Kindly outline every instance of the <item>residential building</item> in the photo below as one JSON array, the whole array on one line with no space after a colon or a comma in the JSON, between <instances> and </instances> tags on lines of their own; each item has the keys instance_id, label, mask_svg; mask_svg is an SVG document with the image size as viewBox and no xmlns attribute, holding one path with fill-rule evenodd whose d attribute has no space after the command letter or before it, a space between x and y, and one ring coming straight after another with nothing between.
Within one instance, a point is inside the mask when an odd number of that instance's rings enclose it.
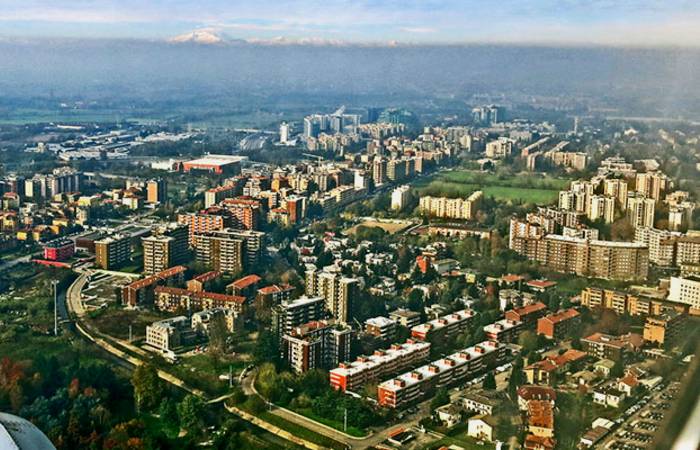
<instances>
[{"instance_id":1,"label":"residential building","mask_svg":"<svg viewBox=\"0 0 700 450\"><path fill-rule=\"evenodd\" d=\"M502 319L483 327L484 332L487 339L501 343L507 343L516 342L521 332L524 331L524 327L523 322L506 319Z\"/></svg>"},{"instance_id":2,"label":"residential building","mask_svg":"<svg viewBox=\"0 0 700 450\"><path fill-rule=\"evenodd\" d=\"M646 196L633 193L628 194L627 209L627 216L630 223L634 228L643 227L654 227L654 216L656 201L652 198L647 198Z\"/></svg>"},{"instance_id":3,"label":"residential building","mask_svg":"<svg viewBox=\"0 0 700 450\"><path fill-rule=\"evenodd\" d=\"M581 276L617 280L638 280L647 278L649 265L648 254L648 247L640 243L596 240L544 233L539 231L541 228L536 226L524 227L519 226L517 218L511 220L510 248L515 251L527 257L538 262L551 270L567 273L573 273Z\"/></svg>"},{"instance_id":4,"label":"residential building","mask_svg":"<svg viewBox=\"0 0 700 450\"><path fill-rule=\"evenodd\" d=\"M485 415L477 415L468 419L467 428L467 435L480 441L493 442L494 438L495 425L496 421L491 416Z\"/></svg>"},{"instance_id":5,"label":"residential building","mask_svg":"<svg viewBox=\"0 0 700 450\"><path fill-rule=\"evenodd\" d=\"M273 308L272 314L273 330L280 339L283 335L291 333L292 329L305 323L320 320L325 317L324 304L326 300L322 297L301 297L297 299L284 302Z\"/></svg>"},{"instance_id":6,"label":"residential building","mask_svg":"<svg viewBox=\"0 0 700 450\"><path fill-rule=\"evenodd\" d=\"M382 340L390 341L394 339L396 332L397 322L388 318L381 316L370 318L365 321L365 332Z\"/></svg>"},{"instance_id":7,"label":"residential building","mask_svg":"<svg viewBox=\"0 0 700 450\"><path fill-rule=\"evenodd\" d=\"M435 319L423 324L416 325L411 328L411 337L419 340L432 342L453 339L458 335L466 330L476 317L476 313L470 309L464 309Z\"/></svg>"},{"instance_id":8,"label":"residential building","mask_svg":"<svg viewBox=\"0 0 700 450\"><path fill-rule=\"evenodd\" d=\"M419 324L421 320L421 316L418 312L400 308L389 313L389 318L395 321L402 326L408 328L412 328Z\"/></svg>"},{"instance_id":9,"label":"residential building","mask_svg":"<svg viewBox=\"0 0 700 450\"><path fill-rule=\"evenodd\" d=\"M43 256L45 260L54 261L64 261L72 257L75 252L75 242L69 239L56 239L48 242L44 245Z\"/></svg>"},{"instance_id":10,"label":"residential building","mask_svg":"<svg viewBox=\"0 0 700 450\"><path fill-rule=\"evenodd\" d=\"M215 280L221 277L221 272L215 271L210 271L198 275L187 281L186 285L188 290L196 292L206 292L214 280Z\"/></svg>"},{"instance_id":11,"label":"residential building","mask_svg":"<svg viewBox=\"0 0 700 450\"><path fill-rule=\"evenodd\" d=\"M235 184L227 184L206 190L204 196L205 200L204 203L204 207L207 208L219 204L223 200L227 198L235 197L239 191L239 187Z\"/></svg>"},{"instance_id":12,"label":"residential building","mask_svg":"<svg viewBox=\"0 0 700 450\"><path fill-rule=\"evenodd\" d=\"M191 290L165 286L158 286L154 288L154 298L155 308L162 311L176 312L181 310L190 311L198 311L222 308L232 310L239 314L244 313L245 301L245 297L227 295L218 293L190 291Z\"/></svg>"},{"instance_id":13,"label":"residential building","mask_svg":"<svg viewBox=\"0 0 700 450\"><path fill-rule=\"evenodd\" d=\"M231 228L242 230L258 230L260 225L260 221L262 213L262 204L258 200L248 197L237 197L225 199L220 202L221 206L231 213Z\"/></svg>"},{"instance_id":14,"label":"residential building","mask_svg":"<svg viewBox=\"0 0 700 450\"><path fill-rule=\"evenodd\" d=\"M597 358L613 360L613 361L624 360L632 353L639 351L644 343L643 335L631 333L624 335L614 336L598 332L581 339L582 348L589 354Z\"/></svg>"},{"instance_id":15,"label":"residential building","mask_svg":"<svg viewBox=\"0 0 700 450\"><path fill-rule=\"evenodd\" d=\"M395 344L385 350L376 350L371 356L360 356L354 362L341 363L337 368L330 370L330 384L332 388L344 392L349 391L356 392L368 381L382 380L387 377L393 376L409 368L426 361L429 355L430 343L414 341L409 339L403 344Z\"/></svg>"},{"instance_id":16,"label":"residential building","mask_svg":"<svg viewBox=\"0 0 700 450\"><path fill-rule=\"evenodd\" d=\"M131 241L129 236L116 234L94 241L95 248L96 264L99 267L106 270L111 270L119 267L130 261L131 249Z\"/></svg>"},{"instance_id":17,"label":"residential building","mask_svg":"<svg viewBox=\"0 0 700 450\"><path fill-rule=\"evenodd\" d=\"M360 282L358 279L345 277L338 271L312 269L306 272L306 294L310 296L322 296L325 300L326 308L336 320L342 323L349 323L352 318L353 304L359 294Z\"/></svg>"},{"instance_id":18,"label":"residential building","mask_svg":"<svg viewBox=\"0 0 700 450\"><path fill-rule=\"evenodd\" d=\"M267 307L271 307L291 300L292 293L294 289L291 285L284 284L280 285L272 285L263 287L258 289L255 302Z\"/></svg>"},{"instance_id":19,"label":"residential building","mask_svg":"<svg viewBox=\"0 0 700 450\"><path fill-rule=\"evenodd\" d=\"M650 316L646 318L643 335L645 341L662 346L669 346L675 343L680 334L684 331L684 327L686 316L675 311L667 311L662 314L657 316Z\"/></svg>"},{"instance_id":20,"label":"residential building","mask_svg":"<svg viewBox=\"0 0 700 450\"><path fill-rule=\"evenodd\" d=\"M234 295L242 296L252 300L254 297L258 287L258 285L262 279L261 277L255 274L251 274L236 280L226 286L226 291Z\"/></svg>"},{"instance_id":21,"label":"residential building","mask_svg":"<svg viewBox=\"0 0 700 450\"><path fill-rule=\"evenodd\" d=\"M408 204L410 196L410 186L404 185L393 189L391 197L391 210L402 211Z\"/></svg>"},{"instance_id":22,"label":"residential building","mask_svg":"<svg viewBox=\"0 0 700 450\"><path fill-rule=\"evenodd\" d=\"M547 309L546 305L541 302L534 302L524 306L505 311L505 319L516 322L522 322L525 329L535 329L537 326L537 320L541 317L546 314Z\"/></svg>"},{"instance_id":23,"label":"residential building","mask_svg":"<svg viewBox=\"0 0 700 450\"><path fill-rule=\"evenodd\" d=\"M147 181L146 186L147 195L146 196L146 202L153 204L161 203L165 203L167 196L167 183L164 179L160 179L160 178Z\"/></svg>"},{"instance_id":24,"label":"residential building","mask_svg":"<svg viewBox=\"0 0 700 450\"><path fill-rule=\"evenodd\" d=\"M281 344L282 358L295 373L304 373L309 370L334 367L348 359L350 355L350 346L352 334L351 328L341 325L337 325L332 321L313 321L291 329L291 333L283 335Z\"/></svg>"},{"instance_id":25,"label":"residential building","mask_svg":"<svg viewBox=\"0 0 700 450\"><path fill-rule=\"evenodd\" d=\"M190 319L184 316L175 317L155 322L146 326L146 344L154 348L164 352L171 352L175 349L194 341L195 335L192 331L190 324Z\"/></svg>"},{"instance_id":26,"label":"residential building","mask_svg":"<svg viewBox=\"0 0 700 450\"><path fill-rule=\"evenodd\" d=\"M684 278L678 277L671 277L668 300L672 302L688 305L690 314L696 315L700 314L700 276L689 276Z\"/></svg>"},{"instance_id":27,"label":"residential building","mask_svg":"<svg viewBox=\"0 0 700 450\"><path fill-rule=\"evenodd\" d=\"M574 329L580 325L580 314L573 307L565 310L539 318L537 322L537 335L543 335L550 339L562 339L570 333Z\"/></svg>"},{"instance_id":28,"label":"residential building","mask_svg":"<svg viewBox=\"0 0 700 450\"><path fill-rule=\"evenodd\" d=\"M494 391L489 391L483 390L476 392L468 392L458 397L456 402L466 411L486 415L494 415L498 412L500 404L504 399L502 395Z\"/></svg>"},{"instance_id":29,"label":"residential building","mask_svg":"<svg viewBox=\"0 0 700 450\"><path fill-rule=\"evenodd\" d=\"M457 198L436 197L426 196L419 199L419 213L433 217L470 220L474 218L483 197L483 191L476 191L470 195L467 199Z\"/></svg>"},{"instance_id":30,"label":"residential building","mask_svg":"<svg viewBox=\"0 0 700 450\"><path fill-rule=\"evenodd\" d=\"M412 403L417 402L434 393L436 389L464 382L494 368L504 359L506 350L505 345L492 341L486 341L458 352L381 383L378 387L377 396L379 405L390 408L397 408Z\"/></svg>"},{"instance_id":31,"label":"residential building","mask_svg":"<svg viewBox=\"0 0 700 450\"><path fill-rule=\"evenodd\" d=\"M154 291L157 286L166 285L181 285L184 281L184 275L187 270L186 266L175 266L164 271L133 282L123 287L121 293L121 299L123 304L130 307L146 305L152 305L154 301Z\"/></svg>"},{"instance_id":32,"label":"residential building","mask_svg":"<svg viewBox=\"0 0 700 450\"><path fill-rule=\"evenodd\" d=\"M256 267L261 258L265 233L249 230L235 230L228 228L208 233L196 234L195 239L197 243L195 254L197 261L210 265L214 270L235 274L247 269L252 269Z\"/></svg>"},{"instance_id":33,"label":"residential building","mask_svg":"<svg viewBox=\"0 0 700 450\"><path fill-rule=\"evenodd\" d=\"M574 366L578 366L588 357L587 353L573 349L568 349L563 354L554 356L548 356L541 360L530 364L523 369L528 384L539 385L552 385L557 376L568 371L573 371Z\"/></svg>"},{"instance_id":34,"label":"residential building","mask_svg":"<svg viewBox=\"0 0 700 450\"><path fill-rule=\"evenodd\" d=\"M648 172L644 173L638 173L636 176L635 191L641 193L655 201L661 200L662 196L661 194L669 188L670 184L670 179L664 174L660 172Z\"/></svg>"},{"instance_id":35,"label":"residential building","mask_svg":"<svg viewBox=\"0 0 700 450\"><path fill-rule=\"evenodd\" d=\"M189 242L192 247L196 247L195 236L199 234L205 234L231 227L232 223L231 213L227 210L218 206L213 206L199 212L192 213L178 214L178 223L187 225L189 230Z\"/></svg>"}]
</instances>

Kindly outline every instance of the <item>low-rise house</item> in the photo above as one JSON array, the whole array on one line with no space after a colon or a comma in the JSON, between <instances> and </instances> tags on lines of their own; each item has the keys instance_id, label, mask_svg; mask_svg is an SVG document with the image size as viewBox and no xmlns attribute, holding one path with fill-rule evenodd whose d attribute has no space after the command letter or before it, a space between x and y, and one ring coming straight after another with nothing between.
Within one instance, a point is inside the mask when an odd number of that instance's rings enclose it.
<instances>
[{"instance_id":1,"label":"low-rise house","mask_svg":"<svg viewBox=\"0 0 700 450\"><path fill-rule=\"evenodd\" d=\"M533 401L547 401L553 406L556 400L556 391L549 387L543 386L523 385L517 390L518 402L518 406L521 411L528 411L529 403Z\"/></svg>"},{"instance_id":2,"label":"low-rise house","mask_svg":"<svg viewBox=\"0 0 700 450\"><path fill-rule=\"evenodd\" d=\"M455 426L460 423L462 419L460 409L455 405L451 404L447 404L437 408L435 411L435 418L447 428L451 428Z\"/></svg>"},{"instance_id":3,"label":"low-rise house","mask_svg":"<svg viewBox=\"0 0 700 450\"><path fill-rule=\"evenodd\" d=\"M568 349L564 354L553 356L549 356L542 360L531 364L525 367L523 370L528 384L552 384L556 376L576 368L581 365L581 362L587 358L587 353L573 349Z\"/></svg>"},{"instance_id":4,"label":"low-rise house","mask_svg":"<svg viewBox=\"0 0 700 450\"><path fill-rule=\"evenodd\" d=\"M605 377L609 377L615 364L615 362L611 360L607 359L601 359L593 365L595 371L599 373Z\"/></svg>"},{"instance_id":5,"label":"low-rise house","mask_svg":"<svg viewBox=\"0 0 700 450\"><path fill-rule=\"evenodd\" d=\"M502 400L502 395L493 391L482 391L478 392L468 392L461 396L458 400L459 403L464 410L477 413L483 415L495 415Z\"/></svg>"},{"instance_id":6,"label":"low-rise house","mask_svg":"<svg viewBox=\"0 0 700 450\"><path fill-rule=\"evenodd\" d=\"M608 407L619 408L626 397L625 393L617 389L614 385L607 384L595 389L593 393L593 402L600 405Z\"/></svg>"},{"instance_id":7,"label":"low-rise house","mask_svg":"<svg viewBox=\"0 0 700 450\"><path fill-rule=\"evenodd\" d=\"M495 428L495 421L492 416L481 414L468 419L467 435L479 440L491 442L494 440Z\"/></svg>"}]
</instances>

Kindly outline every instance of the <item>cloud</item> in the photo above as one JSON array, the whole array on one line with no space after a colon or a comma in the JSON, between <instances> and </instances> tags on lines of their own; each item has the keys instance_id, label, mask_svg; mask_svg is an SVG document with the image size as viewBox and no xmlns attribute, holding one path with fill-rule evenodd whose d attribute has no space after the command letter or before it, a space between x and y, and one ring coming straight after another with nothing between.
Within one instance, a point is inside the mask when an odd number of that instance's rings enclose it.
<instances>
[{"instance_id":1,"label":"cloud","mask_svg":"<svg viewBox=\"0 0 700 450\"><path fill-rule=\"evenodd\" d=\"M662 44L700 46L700 3L686 0L501 0L494 2L479 0L238 0L234 2L218 0L4 0L0 13L0 35L50 35L74 37L131 36L136 31L142 36L157 38L168 37L195 29L210 29L232 34L236 37L269 39L278 36L299 39L323 39L336 38L357 42L399 40L408 36L415 41L436 43L485 42L509 42L594 43L624 45L651 45Z\"/></svg>"},{"instance_id":2,"label":"cloud","mask_svg":"<svg viewBox=\"0 0 700 450\"><path fill-rule=\"evenodd\" d=\"M409 33L421 34L436 33L438 29L427 27L400 27L398 30L402 32Z\"/></svg>"}]
</instances>

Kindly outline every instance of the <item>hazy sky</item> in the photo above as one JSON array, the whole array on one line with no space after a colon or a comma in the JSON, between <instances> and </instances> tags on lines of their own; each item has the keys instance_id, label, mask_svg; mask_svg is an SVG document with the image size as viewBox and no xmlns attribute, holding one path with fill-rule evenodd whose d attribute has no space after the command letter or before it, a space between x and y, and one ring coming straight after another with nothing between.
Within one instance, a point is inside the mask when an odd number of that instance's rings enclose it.
<instances>
[{"instance_id":1,"label":"hazy sky","mask_svg":"<svg viewBox=\"0 0 700 450\"><path fill-rule=\"evenodd\" d=\"M312 38L356 42L376 42L393 41L422 43L443 42L494 42L583 43L623 45L673 45L700 46L700 0L195 0L0 0L0 36L134 38L161 39L197 29L212 30L232 38Z\"/></svg>"}]
</instances>

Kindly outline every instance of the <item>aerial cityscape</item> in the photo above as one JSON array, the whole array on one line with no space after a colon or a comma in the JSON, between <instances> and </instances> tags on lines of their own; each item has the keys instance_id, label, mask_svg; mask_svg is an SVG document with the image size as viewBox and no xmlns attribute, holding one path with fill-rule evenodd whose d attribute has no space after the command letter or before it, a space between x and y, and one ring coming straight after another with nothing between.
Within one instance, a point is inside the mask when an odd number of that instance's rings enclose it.
<instances>
[{"instance_id":1,"label":"aerial cityscape","mask_svg":"<svg viewBox=\"0 0 700 450\"><path fill-rule=\"evenodd\" d=\"M0 450L280 449L485 450L527 449L694 450L700 448L700 165L700 5L678 0L601 2L539 0L491 2L440 0L315 1L8 1L0 15Z\"/></svg>"}]
</instances>

